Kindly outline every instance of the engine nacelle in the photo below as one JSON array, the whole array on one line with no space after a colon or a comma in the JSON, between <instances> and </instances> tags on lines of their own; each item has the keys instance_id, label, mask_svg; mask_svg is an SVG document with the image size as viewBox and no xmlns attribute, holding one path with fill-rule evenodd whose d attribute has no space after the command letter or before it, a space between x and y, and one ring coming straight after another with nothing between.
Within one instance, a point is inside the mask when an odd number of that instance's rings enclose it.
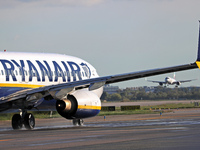
<instances>
[{"instance_id":1,"label":"engine nacelle","mask_svg":"<svg viewBox=\"0 0 200 150\"><path fill-rule=\"evenodd\" d=\"M59 114L63 117L67 119L75 119L75 118L79 119L91 117L95 116L100 112L101 108L101 103L100 99L96 94L91 91L85 90L78 90L80 91L75 91L75 92L67 96L67 98L62 100L57 100L56 104L56 108Z\"/></svg>"},{"instance_id":2,"label":"engine nacelle","mask_svg":"<svg viewBox=\"0 0 200 150\"><path fill-rule=\"evenodd\" d=\"M180 84L181 86L181 82L180 82L175 83L179 86Z\"/></svg>"},{"instance_id":3,"label":"engine nacelle","mask_svg":"<svg viewBox=\"0 0 200 150\"><path fill-rule=\"evenodd\" d=\"M159 85L162 86L164 84L161 82L159 82Z\"/></svg>"}]
</instances>

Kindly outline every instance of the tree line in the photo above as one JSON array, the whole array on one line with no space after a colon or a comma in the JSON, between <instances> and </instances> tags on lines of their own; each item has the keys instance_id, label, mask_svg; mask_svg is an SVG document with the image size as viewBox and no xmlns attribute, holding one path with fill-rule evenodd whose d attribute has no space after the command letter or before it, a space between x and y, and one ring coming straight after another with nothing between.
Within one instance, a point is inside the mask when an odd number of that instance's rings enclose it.
<instances>
[{"instance_id":1,"label":"tree line","mask_svg":"<svg viewBox=\"0 0 200 150\"><path fill-rule=\"evenodd\" d=\"M136 89L134 88L119 89L117 92L118 93L108 94L107 92L103 92L101 99L101 100L114 101L125 101L144 100L167 100L167 99L171 100L176 99L183 100L200 99L200 88L198 87L193 87L169 88L163 87L157 86L159 87L155 87L152 89L145 87L141 87Z\"/></svg>"}]
</instances>

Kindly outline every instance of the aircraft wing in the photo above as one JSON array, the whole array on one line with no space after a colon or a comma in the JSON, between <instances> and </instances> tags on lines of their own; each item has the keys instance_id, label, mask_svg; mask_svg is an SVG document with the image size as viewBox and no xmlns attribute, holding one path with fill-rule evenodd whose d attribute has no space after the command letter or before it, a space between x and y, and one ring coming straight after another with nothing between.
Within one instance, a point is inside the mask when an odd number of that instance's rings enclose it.
<instances>
[{"instance_id":1,"label":"aircraft wing","mask_svg":"<svg viewBox=\"0 0 200 150\"><path fill-rule=\"evenodd\" d=\"M188 64L176 66L163 68L160 68L148 70L135 72L125 74L110 76L110 77L106 82L106 84L114 83L123 81L127 81L128 80L141 78L151 76L158 75L162 74L169 73L173 72L178 71L188 70L197 68L199 67L195 64L197 63L190 63L192 64Z\"/></svg>"},{"instance_id":2,"label":"aircraft wing","mask_svg":"<svg viewBox=\"0 0 200 150\"><path fill-rule=\"evenodd\" d=\"M198 79L191 79L189 80L180 80L179 82L183 83L186 82L190 82Z\"/></svg>"},{"instance_id":3,"label":"aircraft wing","mask_svg":"<svg viewBox=\"0 0 200 150\"><path fill-rule=\"evenodd\" d=\"M37 99L40 99L47 96L51 96L56 99L58 99L64 96L68 93L74 90L76 90L84 88L89 88L89 90L94 90L99 88L106 84L109 84L124 81L141 78L151 76L167 73L180 71L198 68L196 63L190 63L192 64L188 64L170 67L147 70L122 74L101 77L88 79L79 81L66 83L51 85L38 88L30 89L28 89L11 94L5 97L1 97L0 100L0 111L1 109L1 104L9 103L9 102L22 100L30 103Z\"/></svg>"},{"instance_id":4,"label":"aircraft wing","mask_svg":"<svg viewBox=\"0 0 200 150\"><path fill-rule=\"evenodd\" d=\"M163 84L166 84L166 82L160 81L148 80L147 79L148 82L158 83L161 84L159 83Z\"/></svg>"}]
</instances>

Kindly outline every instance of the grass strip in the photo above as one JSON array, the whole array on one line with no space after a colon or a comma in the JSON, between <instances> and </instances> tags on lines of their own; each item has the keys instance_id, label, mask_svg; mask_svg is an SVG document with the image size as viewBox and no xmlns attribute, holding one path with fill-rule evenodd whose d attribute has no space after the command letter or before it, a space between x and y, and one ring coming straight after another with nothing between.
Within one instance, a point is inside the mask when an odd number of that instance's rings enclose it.
<instances>
[{"instance_id":1,"label":"grass strip","mask_svg":"<svg viewBox=\"0 0 200 150\"><path fill-rule=\"evenodd\" d=\"M139 110L135 110L121 111L120 107L116 107L115 111L100 111L99 116L112 115L124 115L141 114L152 114L159 113L164 109L170 111L169 109L177 109L194 108L199 108L199 106L194 106L194 103L180 103L176 104L172 103L170 104L166 104L151 106L141 106L141 109ZM62 117L55 111L32 111L34 112L29 112L33 114L35 118L39 119L52 118L57 118ZM14 113L5 113L7 114L1 113L0 116L0 121L7 120L11 120ZM162 110L159 110L160 109Z\"/></svg>"}]
</instances>

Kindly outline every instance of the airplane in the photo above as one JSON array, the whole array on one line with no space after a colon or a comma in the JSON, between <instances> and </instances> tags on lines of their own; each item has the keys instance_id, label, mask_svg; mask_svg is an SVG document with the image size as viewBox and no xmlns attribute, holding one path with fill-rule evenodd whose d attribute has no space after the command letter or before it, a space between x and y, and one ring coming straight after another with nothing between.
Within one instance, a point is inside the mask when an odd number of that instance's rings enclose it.
<instances>
[{"instance_id":1,"label":"airplane","mask_svg":"<svg viewBox=\"0 0 200 150\"><path fill-rule=\"evenodd\" d=\"M83 119L86 118L95 116L101 111L101 104L100 97L103 92L103 85L125 81L172 72L194 69L200 67L200 47L198 47L198 52L197 59L195 62L187 64L169 67L146 70L99 77L95 68L86 61L79 58L62 54L46 53L15 52L0 52L0 112L5 113L16 111L20 111L20 114L14 114L11 121L12 127L15 130L22 129L23 125L27 129L34 129L35 125L35 119L32 113L27 112L36 109L44 102L48 102L55 101L55 107L58 113L64 118L72 120L74 125L83 125ZM199 37L200 35L200 29L199 31Z\"/></svg>"},{"instance_id":2,"label":"airplane","mask_svg":"<svg viewBox=\"0 0 200 150\"><path fill-rule=\"evenodd\" d=\"M178 86L182 84L180 83L190 82L195 80L197 79L183 80L177 81L175 78L175 74L174 72L174 77L173 78L169 77L167 77L166 76L165 81L161 81L147 80L149 82L158 83L160 86L165 85L166 88L166 85L177 85L174 87L178 87Z\"/></svg>"}]
</instances>

